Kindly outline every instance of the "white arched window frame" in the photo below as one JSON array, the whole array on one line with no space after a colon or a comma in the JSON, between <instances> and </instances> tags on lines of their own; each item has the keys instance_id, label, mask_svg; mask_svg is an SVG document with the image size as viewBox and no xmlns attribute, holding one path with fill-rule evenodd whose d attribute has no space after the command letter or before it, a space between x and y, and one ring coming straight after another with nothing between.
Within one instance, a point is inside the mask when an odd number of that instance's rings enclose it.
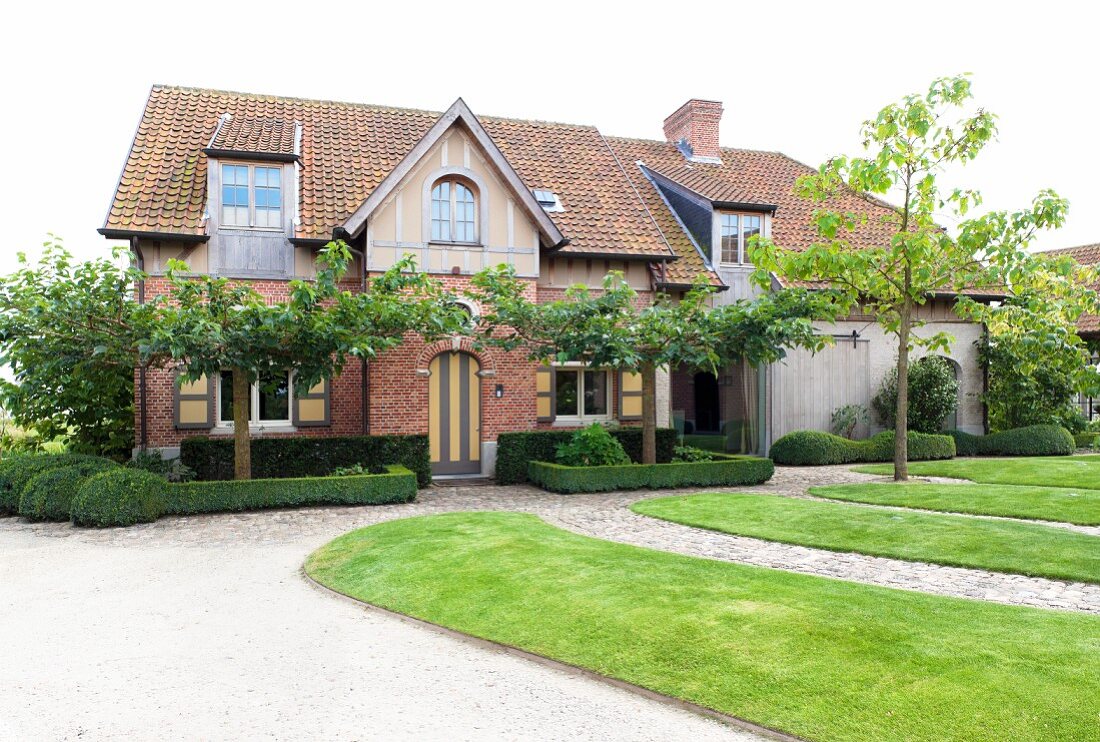
<instances>
[{"instance_id":1,"label":"white arched window frame","mask_svg":"<svg viewBox=\"0 0 1100 742\"><path fill-rule=\"evenodd\" d=\"M483 230L488 223L488 208L485 185L481 178L468 168L451 166L439 169L425 178L424 197L423 232L431 242L470 244L484 244Z\"/></svg>"}]
</instances>

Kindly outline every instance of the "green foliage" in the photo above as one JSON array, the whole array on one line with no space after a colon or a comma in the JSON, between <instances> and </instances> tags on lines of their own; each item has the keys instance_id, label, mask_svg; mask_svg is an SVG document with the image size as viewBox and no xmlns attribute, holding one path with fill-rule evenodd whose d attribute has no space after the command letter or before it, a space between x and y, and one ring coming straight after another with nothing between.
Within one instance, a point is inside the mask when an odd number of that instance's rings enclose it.
<instances>
[{"instance_id":1,"label":"green foliage","mask_svg":"<svg viewBox=\"0 0 1100 742\"><path fill-rule=\"evenodd\" d=\"M978 343L979 358L988 373L988 390L981 396L988 409L990 427L995 430L1005 430L1037 424L1057 424L1075 432L1083 429L1085 423L1076 402L1078 392L1096 396L1100 391L1096 369L1090 361L1090 351L1076 333L1076 316L1087 307L1074 306L1073 296L1059 298L1057 285L1030 291L1009 299L999 307L985 309L981 318L988 326L988 336Z\"/></svg>"},{"instance_id":2,"label":"green foliage","mask_svg":"<svg viewBox=\"0 0 1100 742\"><path fill-rule=\"evenodd\" d=\"M1100 438L1100 433L1093 431L1086 431L1073 434L1074 441L1077 448L1091 448L1095 447L1098 438Z\"/></svg>"},{"instance_id":3,"label":"green foliage","mask_svg":"<svg viewBox=\"0 0 1100 742\"><path fill-rule=\"evenodd\" d=\"M166 491L169 485L164 478L150 472L127 468L116 468L95 475L85 481L71 501L71 520L76 525L97 527L124 526L155 521L164 511Z\"/></svg>"},{"instance_id":4,"label":"green foliage","mask_svg":"<svg viewBox=\"0 0 1100 742\"><path fill-rule=\"evenodd\" d=\"M998 432L983 436L978 436L956 430L947 432L955 439L958 456L1060 456L1073 454L1077 446L1074 436L1066 429L1057 425L1034 425Z\"/></svg>"},{"instance_id":5,"label":"green foliage","mask_svg":"<svg viewBox=\"0 0 1100 742\"><path fill-rule=\"evenodd\" d=\"M830 432L841 437L852 439L856 427L860 424L868 422L868 412L865 406L858 404L849 404L838 407L831 415Z\"/></svg>"},{"instance_id":6,"label":"green foliage","mask_svg":"<svg viewBox=\"0 0 1100 742\"><path fill-rule=\"evenodd\" d=\"M572 466L540 461L529 461L528 477L533 484L549 491L566 494L641 489L664 489L684 487L757 485L767 481L774 474L774 464L768 459L752 457L716 455L713 461L678 462L659 464L632 464L605 466Z\"/></svg>"},{"instance_id":7,"label":"green foliage","mask_svg":"<svg viewBox=\"0 0 1100 742\"><path fill-rule=\"evenodd\" d=\"M63 248L60 239L50 236L39 263L33 264L20 252L18 270L0 278L0 361L11 366L13 381L0 380L0 398L17 425L36 432L40 441L68 435L72 451L123 457L133 446L133 382L137 343L135 316L134 286L143 274L123 265L123 251L117 249L113 256L79 263Z\"/></svg>"},{"instance_id":8,"label":"green foliage","mask_svg":"<svg viewBox=\"0 0 1100 742\"><path fill-rule=\"evenodd\" d=\"M587 427L575 431L569 440L556 446L555 459L557 463L568 466L604 466L628 464L630 460L620 442L610 434L605 426L595 423Z\"/></svg>"},{"instance_id":9,"label":"green foliage","mask_svg":"<svg viewBox=\"0 0 1100 742\"><path fill-rule=\"evenodd\" d=\"M165 513L178 515L282 507L299 507L311 505L368 505L413 502L417 493L417 482L415 474L404 466L386 466L381 474L349 475L322 477L190 482L168 485Z\"/></svg>"},{"instance_id":10,"label":"green foliage","mask_svg":"<svg viewBox=\"0 0 1100 742\"><path fill-rule=\"evenodd\" d=\"M976 158L997 133L994 114L972 106L971 82L965 75L934 80L925 93L909 95L885 108L861 127L865 156L832 158L816 172L798 179L796 192L816 204L812 219L818 240L806 249L784 249L766 238L754 238L749 255L757 270L753 278L762 286L771 286L774 273L788 281L821 281L842 293L850 307L858 305L898 342L900 400L906 398L909 349L946 350L952 338L943 332L922 334L918 309L933 297L981 290L998 291L1024 280L1037 261L1026 249L1037 230L1061 227L1069 204L1051 191L1040 191L1029 208L1015 212L991 211L977 217L967 216L971 208L981 205L981 194L970 189L942 189L939 179L951 166L960 166ZM838 195L848 192L885 199L899 205L872 223L867 210L855 214L838 208ZM895 478L906 478L907 408L899 403L895 421L897 451ZM961 296L955 306L961 315L974 318L984 312L983 306ZM956 230L944 230L936 221L943 217L959 222Z\"/></svg>"},{"instance_id":11,"label":"green foliage","mask_svg":"<svg viewBox=\"0 0 1100 742\"><path fill-rule=\"evenodd\" d=\"M894 435L893 431L883 431L865 440L854 441L821 431L803 430L786 434L774 442L768 456L779 465L809 466L890 461L893 457ZM909 459L914 460L950 459L955 455L954 441L949 435L923 434L914 431L909 437Z\"/></svg>"},{"instance_id":12,"label":"green foliage","mask_svg":"<svg viewBox=\"0 0 1100 742\"><path fill-rule=\"evenodd\" d=\"M138 452L128 464L133 468L152 472L160 475L170 482L185 482L193 480L196 474L194 470L187 466L178 458L165 460L159 450Z\"/></svg>"},{"instance_id":13,"label":"green foliage","mask_svg":"<svg viewBox=\"0 0 1100 742\"><path fill-rule=\"evenodd\" d=\"M711 461L715 459L715 451L707 450L691 446L677 446L674 450L673 462L690 462Z\"/></svg>"},{"instance_id":14,"label":"green foliage","mask_svg":"<svg viewBox=\"0 0 1100 742\"><path fill-rule=\"evenodd\" d=\"M655 435L656 417L646 413L647 401L655 398L655 369L683 367L716 371L720 367L738 360L756 364L780 361L790 347L822 348L829 340L814 330L813 320L835 319L838 311L829 292L790 290L766 294L752 301L740 300L710 308L713 289L702 279L679 300L660 292L651 305L638 309L636 293L618 272L608 273L599 291L580 284L570 287L562 300L538 303L528 296L528 282L516 279L513 267L502 266L475 275L470 297L485 309L480 321L479 343L508 350L523 349L532 361L580 362L593 367L641 373L643 390L643 428L646 436Z\"/></svg>"},{"instance_id":15,"label":"green foliage","mask_svg":"<svg viewBox=\"0 0 1100 742\"><path fill-rule=\"evenodd\" d=\"M58 455L34 454L13 456L0 462L0 514L12 514L17 512L24 489L31 479L40 473L52 469L76 465L114 463L102 458L83 454L64 454Z\"/></svg>"},{"instance_id":16,"label":"green foliage","mask_svg":"<svg viewBox=\"0 0 1100 742\"><path fill-rule=\"evenodd\" d=\"M262 438L252 442L253 474L260 479L315 477L329 476L337 467L352 467L360 464L369 468L398 463L416 473L419 486L426 487L432 482L428 437L424 435L389 435L385 436L357 436ZM233 478L234 453L232 440L192 436L181 443L180 460L195 472L198 480L224 480Z\"/></svg>"},{"instance_id":17,"label":"green foliage","mask_svg":"<svg viewBox=\"0 0 1100 742\"><path fill-rule=\"evenodd\" d=\"M573 432L566 430L549 430L508 433L498 435L495 478L498 484L518 484L528 481L528 463L533 460L544 461L555 461L557 446L570 440ZM642 429L635 427L622 427L608 431L620 442L631 461L637 462L641 461ZM656 430L658 463L671 462L678 437L674 428Z\"/></svg>"},{"instance_id":18,"label":"green foliage","mask_svg":"<svg viewBox=\"0 0 1100 742\"><path fill-rule=\"evenodd\" d=\"M208 275L195 278L177 273L186 266L174 261L167 274L171 292L157 298L141 350L146 359L170 359L181 366L180 381L192 381L228 370L243 376L251 385L269 371L293 373L297 393L338 375L351 358L371 359L403 342L411 332L429 341L465 329L466 318L437 280L417 269L411 256L406 256L383 274L372 279L367 291L352 291L341 283L352 257L347 244L335 240L321 251L316 279L290 281L288 301L271 303L250 284ZM248 428L242 425L237 428L236 475L248 478ZM234 415L247 413L246 399L239 399Z\"/></svg>"},{"instance_id":19,"label":"green foliage","mask_svg":"<svg viewBox=\"0 0 1100 742\"><path fill-rule=\"evenodd\" d=\"M336 467L330 476L352 476L384 473L386 469L380 465L371 465L365 466L359 462L354 465L346 467Z\"/></svg>"},{"instance_id":20,"label":"green foliage","mask_svg":"<svg viewBox=\"0 0 1100 742\"><path fill-rule=\"evenodd\" d=\"M941 430L945 418L956 409L958 396L958 383L953 370L948 361L938 356L930 356L917 361L909 367L908 412L907 418L909 430L927 433L935 433ZM888 427L894 427L898 396L897 371L894 367L885 377L879 390L871 401L879 422Z\"/></svg>"},{"instance_id":21,"label":"green foliage","mask_svg":"<svg viewBox=\"0 0 1100 742\"><path fill-rule=\"evenodd\" d=\"M86 479L93 475L106 470L117 468L118 464L107 459L92 459L74 465L48 469L33 476L24 487L19 500L18 514L30 520L65 521L70 520L70 507L72 498Z\"/></svg>"}]
</instances>

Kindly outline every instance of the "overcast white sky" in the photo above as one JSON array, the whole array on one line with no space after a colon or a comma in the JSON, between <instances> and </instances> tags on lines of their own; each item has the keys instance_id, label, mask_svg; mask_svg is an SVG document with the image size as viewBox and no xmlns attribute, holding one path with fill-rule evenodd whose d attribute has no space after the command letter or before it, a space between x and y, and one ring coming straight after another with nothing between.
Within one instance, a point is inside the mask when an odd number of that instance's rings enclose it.
<instances>
[{"instance_id":1,"label":"overcast white sky","mask_svg":"<svg viewBox=\"0 0 1100 742\"><path fill-rule=\"evenodd\" d=\"M164 83L442 110L461 95L476 113L594 124L606 134L661 138L661 120L689 97L714 98L726 104L720 139L725 146L779 150L814 166L834 154L857 152L859 124L886 103L924 88L934 76L972 71L977 101L1000 116L1000 139L953 181L983 190L988 208L1022 208L1041 187L1053 187L1073 203L1065 229L1042 236L1034 246L1045 249L1100 241L1100 179L1098 173L1095 17L1086 3L992 4L984 11L967 2L727 2L607 3L566 0L531 2L359 2L347 6L315 0L300 3L146 2L134 3L21 3L6 12L0 59L4 91L0 138L5 144L5 176L0 182L6 229L0 272L11 271L17 251L35 252L48 231L58 234L81 257L107 253L108 243L97 235L151 83Z\"/></svg>"}]
</instances>

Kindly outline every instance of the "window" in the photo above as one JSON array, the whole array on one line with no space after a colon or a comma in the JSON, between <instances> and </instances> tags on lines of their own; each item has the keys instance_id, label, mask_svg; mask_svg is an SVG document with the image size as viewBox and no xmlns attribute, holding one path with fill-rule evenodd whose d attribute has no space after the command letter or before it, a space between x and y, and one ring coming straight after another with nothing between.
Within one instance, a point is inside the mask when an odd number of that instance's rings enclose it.
<instances>
[{"instance_id":1,"label":"window","mask_svg":"<svg viewBox=\"0 0 1100 742\"><path fill-rule=\"evenodd\" d=\"M251 396L249 402L249 420L251 425L290 424L291 385L289 375L285 372L263 374L258 382L251 385ZM233 399L232 376L231 372L223 372L220 376L218 391L218 422L222 425L233 425Z\"/></svg>"},{"instance_id":2,"label":"window","mask_svg":"<svg viewBox=\"0 0 1100 742\"><path fill-rule=\"evenodd\" d=\"M762 223L760 215L736 214L721 214L721 263L726 264L743 264L748 262L747 253L748 242L753 236L761 234L761 227Z\"/></svg>"},{"instance_id":3,"label":"window","mask_svg":"<svg viewBox=\"0 0 1100 742\"><path fill-rule=\"evenodd\" d=\"M564 211L559 197L552 191L541 189L534 189L532 192L539 205L547 212L559 212Z\"/></svg>"},{"instance_id":4,"label":"window","mask_svg":"<svg viewBox=\"0 0 1100 742\"><path fill-rule=\"evenodd\" d=\"M470 187L456 180L442 180L433 187L431 194L431 240L449 242L476 242L477 238L475 217L476 205L474 194Z\"/></svg>"},{"instance_id":5,"label":"window","mask_svg":"<svg viewBox=\"0 0 1100 742\"><path fill-rule=\"evenodd\" d=\"M281 185L282 169L278 167L251 165L223 164L221 168L222 186L222 222L223 226L269 229L281 229Z\"/></svg>"},{"instance_id":6,"label":"window","mask_svg":"<svg viewBox=\"0 0 1100 742\"><path fill-rule=\"evenodd\" d=\"M555 415L559 418L605 418L609 416L609 395L610 391L609 374L604 370L591 370L578 367L558 367L555 372L555 390L556 404Z\"/></svg>"}]
</instances>

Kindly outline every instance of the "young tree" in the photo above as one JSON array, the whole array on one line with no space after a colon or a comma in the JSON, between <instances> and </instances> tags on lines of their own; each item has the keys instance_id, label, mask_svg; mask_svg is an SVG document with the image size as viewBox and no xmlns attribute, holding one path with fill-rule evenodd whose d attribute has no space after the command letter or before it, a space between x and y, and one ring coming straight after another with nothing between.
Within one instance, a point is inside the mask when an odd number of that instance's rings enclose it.
<instances>
[{"instance_id":1,"label":"young tree","mask_svg":"<svg viewBox=\"0 0 1100 742\"><path fill-rule=\"evenodd\" d=\"M837 157L797 181L796 193L819 204L812 216L818 240L804 251L786 250L766 239L757 240L750 253L757 270L756 280L770 283L771 273L795 281L818 281L842 291L851 305L861 304L896 341L898 388L895 433L894 477L907 480L907 429L909 353L914 346L943 349L951 340L944 332L922 337L913 331L921 325L915 310L936 295L1002 288L1026 271L1032 261L1025 248L1037 230L1061 226L1068 204L1051 191L1041 191L1029 208L1014 213L992 212L978 218L964 219L969 209L982 203L978 192L958 189L945 192L938 180L947 167L972 161L996 134L995 115L980 109L968 111L972 96L969 78L962 76L935 80L925 94L909 96L882 109L876 117L863 124L865 157ZM889 233L870 247L857 248L848 241L854 231L869 226L866 214L838 211L831 197L844 190L869 197L884 196L900 201L869 234ZM961 220L956 237L939 226L935 218L942 213Z\"/></svg>"},{"instance_id":2,"label":"young tree","mask_svg":"<svg viewBox=\"0 0 1100 742\"><path fill-rule=\"evenodd\" d=\"M0 360L11 367L15 381L0 380L0 397L16 424L36 431L43 440L67 434L75 451L120 457L127 455L133 443L133 381L137 343L132 316L136 306L132 288L143 276L116 251L111 259L102 258L85 262L75 261L62 245L61 240L51 235L36 266L19 252L19 269L0 279Z\"/></svg>"},{"instance_id":3,"label":"young tree","mask_svg":"<svg viewBox=\"0 0 1100 742\"><path fill-rule=\"evenodd\" d=\"M658 294L654 303L639 310L635 304L636 293L618 272L607 274L601 290L591 291L581 284L569 288L563 300L537 304L526 296L525 284L515 279L513 269L503 266L476 274L470 297L486 308L479 322L479 342L508 350L522 350L533 361L582 362L589 366L640 373L642 384L643 464L656 462L656 370L681 366L715 371L729 363L744 360L752 364L771 363L784 357L786 348L800 346L819 349L829 340L815 333L812 322L817 319L832 319L836 316L832 293L795 290L765 295L754 301L740 301L710 309L711 288L701 283L677 301L665 294Z\"/></svg>"},{"instance_id":4,"label":"young tree","mask_svg":"<svg viewBox=\"0 0 1100 742\"><path fill-rule=\"evenodd\" d=\"M186 266L175 262L169 269L170 293L155 300L155 307L146 318L142 357L151 362L172 361L180 365L180 381L191 381L229 371L232 375L235 466L235 479L251 477L249 414L250 387L270 371L292 373L296 394L340 373L349 358L371 358L400 344L410 332L430 339L457 331L464 319L437 282L415 269L413 258L407 257L370 282L368 291L353 293L339 286L351 258L346 244L337 241L323 248L315 281L292 280L288 300L271 304L248 284L210 276L192 277L178 275Z\"/></svg>"}]
</instances>

